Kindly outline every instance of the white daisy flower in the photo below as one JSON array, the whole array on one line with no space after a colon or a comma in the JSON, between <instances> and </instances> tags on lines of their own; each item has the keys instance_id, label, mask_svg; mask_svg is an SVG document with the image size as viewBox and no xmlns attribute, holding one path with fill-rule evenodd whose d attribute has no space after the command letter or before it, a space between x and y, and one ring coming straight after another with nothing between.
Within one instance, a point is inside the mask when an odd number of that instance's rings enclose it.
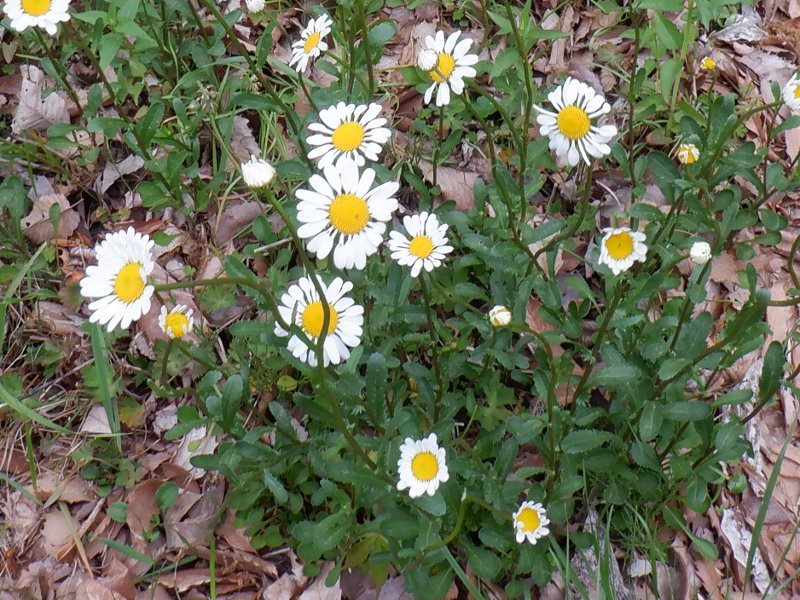
<instances>
[{"instance_id":1,"label":"white daisy flower","mask_svg":"<svg viewBox=\"0 0 800 600\"><path fill-rule=\"evenodd\" d=\"M792 112L800 112L800 79L795 72L782 89L782 97L785 104L789 107Z\"/></svg>"},{"instance_id":2,"label":"white daisy flower","mask_svg":"<svg viewBox=\"0 0 800 600\"><path fill-rule=\"evenodd\" d=\"M177 339L183 338L187 333L191 331L194 325L194 320L192 314L193 311L183 304L179 304L169 311L162 304L159 319L159 325L162 331L167 334L170 338Z\"/></svg>"},{"instance_id":3,"label":"white daisy flower","mask_svg":"<svg viewBox=\"0 0 800 600\"><path fill-rule=\"evenodd\" d=\"M241 164L242 177L246 185L252 188L266 187L275 176L275 169L269 162L254 155L251 155L251 159Z\"/></svg>"},{"instance_id":4,"label":"white daisy flower","mask_svg":"<svg viewBox=\"0 0 800 600\"><path fill-rule=\"evenodd\" d=\"M705 265L712 257L710 245L704 241L697 241L699 242L694 242L690 249L690 260L696 265Z\"/></svg>"},{"instance_id":5,"label":"white daisy flower","mask_svg":"<svg viewBox=\"0 0 800 600\"><path fill-rule=\"evenodd\" d=\"M421 51L418 59L418 63L422 69L423 52L430 51L436 53L437 59L428 72L434 83L426 90L424 97L424 103L429 104L436 90L436 106L444 106L449 104L451 92L459 96L464 90L464 77L474 78L477 73L473 67L479 60L477 54L468 54L473 41L466 38L459 41L461 31L455 31L445 40L444 32L437 30L435 37L426 36L425 40L426 48ZM425 65L431 62L432 55L426 54Z\"/></svg>"},{"instance_id":6,"label":"white daisy flower","mask_svg":"<svg viewBox=\"0 0 800 600\"><path fill-rule=\"evenodd\" d=\"M417 277L423 267L428 272L441 265L447 253L452 252L453 247L449 245L445 234L448 228L447 224L440 224L435 214L423 212L418 215L404 216L403 223L409 238L396 231L391 231L388 243L392 258L402 265L411 267L411 277Z\"/></svg>"},{"instance_id":7,"label":"white daisy flower","mask_svg":"<svg viewBox=\"0 0 800 600\"><path fill-rule=\"evenodd\" d=\"M375 253L382 242L387 223L399 204L394 196L400 185L395 182L388 182L372 188L376 172L369 167L360 175L355 161L348 160L339 161L338 166L329 165L323 170L324 177L314 174L309 181L312 190L300 189L296 195L301 200L297 207L297 218L301 225L297 234L304 239L310 239L307 249L321 259L325 258L333 251L334 264L340 269L350 268L365 269L367 257Z\"/></svg>"},{"instance_id":8,"label":"white daisy flower","mask_svg":"<svg viewBox=\"0 0 800 600\"><path fill-rule=\"evenodd\" d=\"M424 48L420 50L417 59L417 65L420 70L425 71L430 71L437 66L439 59L438 53L434 50Z\"/></svg>"},{"instance_id":9,"label":"white daisy flower","mask_svg":"<svg viewBox=\"0 0 800 600\"><path fill-rule=\"evenodd\" d=\"M251 13L255 13L259 12L264 9L266 3L265 0L246 0L246 4L248 9Z\"/></svg>"},{"instance_id":10,"label":"white daisy flower","mask_svg":"<svg viewBox=\"0 0 800 600\"><path fill-rule=\"evenodd\" d=\"M646 258L647 248L645 243L646 235L641 232L633 232L628 227L608 228L603 229L604 236L601 242L601 251L598 263L607 265L615 276L629 269L635 261L644 262Z\"/></svg>"},{"instance_id":11,"label":"white daisy flower","mask_svg":"<svg viewBox=\"0 0 800 600\"><path fill-rule=\"evenodd\" d=\"M123 330L150 310L153 286L147 284L147 278L154 268L152 249L154 242L146 235L137 233L132 226L126 230L109 234L95 249L98 264L86 267L86 275L80 282L81 296L88 298L98 298L87 306L91 312L90 322L105 325L110 332L119 325Z\"/></svg>"},{"instance_id":12,"label":"white daisy flower","mask_svg":"<svg viewBox=\"0 0 800 600\"><path fill-rule=\"evenodd\" d=\"M535 545L538 540L548 535L550 532L547 526L550 522L541 503L535 503L531 501L526 501L521 504L519 508L513 515L514 527L516 534L516 539L517 543L523 543L527 540L531 545Z\"/></svg>"},{"instance_id":13,"label":"white daisy flower","mask_svg":"<svg viewBox=\"0 0 800 600\"><path fill-rule=\"evenodd\" d=\"M398 490L408 489L410 498L419 497L426 493L430 496L434 495L440 484L447 481L449 477L446 461L445 450L438 446L436 433L431 433L428 437L422 440L416 441L411 438L406 438L400 448L400 457L397 463L399 479L397 486Z\"/></svg>"},{"instance_id":14,"label":"white daisy flower","mask_svg":"<svg viewBox=\"0 0 800 600\"><path fill-rule=\"evenodd\" d=\"M301 34L300 39L292 44L292 56L289 63L289 66L295 65L295 69L299 72L305 72L308 64L312 59L316 59L322 53L328 50L328 45L323 39L330 33L333 22L327 14L323 14L317 18L311 20Z\"/></svg>"},{"instance_id":15,"label":"white daisy flower","mask_svg":"<svg viewBox=\"0 0 800 600\"><path fill-rule=\"evenodd\" d=\"M338 162L348 159L354 160L358 166L363 166L366 159L377 161L383 144L387 142L391 136L391 131L384 126L388 120L378 116L382 109L380 104L359 105L340 103L319 112L320 123L309 124L309 130L317 133L307 138L307 143L315 147L307 154L310 159L320 159L318 165L321 170L333 163L338 158Z\"/></svg>"},{"instance_id":16,"label":"white daisy flower","mask_svg":"<svg viewBox=\"0 0 800 600\"><path fill-rule=\"evenodd\" d=\"M21 32L27 28L35 26L45 29L48 34L52 36L57 33L57 23L67 21L71 18L68 12L70 0L6 0L3 9L6 14L11 20L10 25L12 29Z\"/></svg>"},{"instance_id":17,"label":"white daisy flower","mask_svg":"<svg viewBox=\"0 0 800 600\"><path fill-rule=\"evenodd\" d=\"M687 165L694 164L698 159L700 155L700 151L695 144L687 143L689 144L682 144L678 147L677 156L680 163Z\"/></svg>"},{"instance_id":18,"label":"white daisy flower","mask_svg":"<svg viewBox=\"0 0 800 600\"><path fill-rule=\"evenodd\" d=\"M617 128L613 125L595 126L593 121L610 112L611 108L604 98L588 85L568 76L564 83L549 94L548 99L557 112L550 112L534 104L534 108L540 113L537 117L541 134L550 137L549 147L560 157L565 157L572 166L577 165L581 158L589 165L591 156L597 158L610 154L611 150L608 144L617 133Z\"/></svg>"},{"instance_id":19,"label":"white daisy flower","mask_svg":"<svg viewBox=\"0 0 800 600\"><path fill-rule=\"evenodd\" d=\"M496 305L488 312L488 317L492 325L496 327L503 327L508 325L512 319L512 313L504 306L500 305Z\"/></svg>"},{"instance_id":20,"label":"white daisy flower","mask_svg":"<svg viewBox=\"0 0 800 600\"><path fill-rule=\"evenodd\" d=\"M322 280L318 279L324 298L321 300L310 276L304 276L281 297L281 304L278 309L284 321L288 323L295 323L301 328L312 343L316 343L323 330L324 318L324 302L329 306L329 321L323 349L324 366L340 364L350 356L350 349L358 346L363 333L364 309L345 294L353 288L353 284L336 277L328 287ZM298 335L292 335L288 343L288 348L295 358L299 359L313 367L317 365L316 346L309 347ZM281 337L286 337L291 334L276 323L274 333Z\"/></svg>"}]
</instances>

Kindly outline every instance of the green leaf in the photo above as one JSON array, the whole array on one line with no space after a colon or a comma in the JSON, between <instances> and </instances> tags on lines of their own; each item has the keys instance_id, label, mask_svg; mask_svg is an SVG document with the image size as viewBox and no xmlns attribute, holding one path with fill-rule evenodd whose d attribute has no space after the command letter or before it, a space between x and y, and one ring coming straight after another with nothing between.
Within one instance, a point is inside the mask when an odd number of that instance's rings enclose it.
<instances>
[{"instance_id":1,"label":"green leaf","mask_svg":"<svg viewBox=\"0 0 800 600\"><path fill-rule=\"evenodd\" d=\"M639 422L639 434L643 441L648 441L653 439L660 433L663 422L662 405L653 401L645 402Z\"/></svg>"},{"instance_id":2,"label":"green leaf","mask_svg":"<svg viewBox=\"0 0 800 600\"><path fill-rule=\"evenodd\" d=\"M370 46L370 55L373 61L376 63L381 54L376 50L385 45L395 34L397 30L393 22L388 20L384 20L377 25L371 28L368 33L368 42Z\"/></svg>"},{"instance_id":3,"label":"green leaf","mask_svg":"<svg viewBox=\"0 0 800 600\"><path fill-rule=\"evenodd\" d=\"M284 486L270 471L265 469L263 473L263 480L266 487L273 495L277 504L285 504L288 500L289 496L288 492Z\"/></svg>"},{"instance_id":4,"label":"green leaf","mask_svg":"<svg viewBox=\"0 0 800 600\"><path fill-rule=\"evenodd\" d=\"M174 505L178 498L179 493L179 489L176 483L169 481L159 486L155 494L155 498L159 508L163 511Z\"/></svg>"},{"instance_id":5,"label":"green leaf","mask_svg":"<svg viewBox=\"0 0 800 600\"><path fill-rule=\"evenodd\" d=\"M651 22L654 27L656 35L661 43L669 50L676 50L681 47L683 40L683 36L679 29L670 21L661 14L655 13ZM670 61L665 61L663 65ZM671 80L669 86L671 90ZM661 83L666 85L666 81Z\"/></svg>"},{"instance_id":6,"label":"green leaf","mask_svg":"<svg viewBox=\"0 0 800 600\"><path fill-rule=\"evenodd\" d=\"M675 354L680 357L692 359L707 347L707 339L710 333L713 322L710 312L704 311L684 327L675 346Z\"/></svg>"},{"instance_id":7,"label":"green leaf","mask_svg":"<svg viewBox=\"0 0 800 600\"><path fill-rule=\"evenodd\" d=\"M691 360L687 358L670 358L663 361L658 371L658 377L663 380L668 380L677 374L686 367L691 364Z\"/></svg>"},{"instance_id":8,"label":"green leaf","mask_svg":"<svg viewBox=\"0 0 800 600\"><path fill-rule=\"evenodd\" d=\"M783 371L785 360L784 350L782 344L774 340L768 348L764 358L762 371L759 383L758 404L766 403L781 386L783 378Z\"/></svg>"},{"instance_id":9,"label":"green leaf","mask_svg":"<svg viewBox=\"0 0 800 600\"><path fill-rule=\"evenodd\" d=\"M631 445L631 455L634 461L641 466L655 471L660 472L662 467L654 448L649 444L645 442L636 442Z\"/></svg>"},{"instance_id":10,"label":"green leaf","mask_svg":"<svg viewBox=\"0 0 800 600\"><path fill-rule=\"evenodd\" d=\"M683 10L684 0L641 0L636 4L636 8L640 10L645 9L651 9L657 11L664 12L668 11L675 12Z\"/></svg>"},{"instance_id":11,"label":"green leaf","mask_svg":"<svg viewBox=\"0 0 800 600\"><path fill-rule=\"evenodd\" d=\"M680 422L695 421L704 419L710 416L711 413L709 405L700 401L681 401L665 406L663 410L663 416L668 419Z\"/></svg>"},{"instance_id":12,"label":"green leaf","mask_svg":"<svg viewBox=\"0 0 800 600\"><path fill-rule=\"evenodd\" d=\"M233 426L236 412L241 404L244 384L242 377L236 374L227 379L224 385L221 401L222 405L222 416L224 424L229 428Z\"/></svg>"},{"instance_id":13,"label":"green leaf","mask_svg":"<svg viewBox=\"0 0 800 600\"><path fill-rule=\"evenodd\" d=\"M367 361L366 376L366 403L372 413L380 417L384 415L385 411L387 392L387 383L389 378L386 360L382 353L378 352L372 353Z\"/></svg>"},{"instance_id":14,"label":"green leaf","mask_svg":"<svg viewBox=\"0 0 800 600\"><path fill-rule=\"evenodd\" d=\"M575 454L585 452L600 447L605 443L618 437L608 432L597 430L574 430L567 434L561 441L561 450L567 454Z\"/></svg>"}]
</instances>

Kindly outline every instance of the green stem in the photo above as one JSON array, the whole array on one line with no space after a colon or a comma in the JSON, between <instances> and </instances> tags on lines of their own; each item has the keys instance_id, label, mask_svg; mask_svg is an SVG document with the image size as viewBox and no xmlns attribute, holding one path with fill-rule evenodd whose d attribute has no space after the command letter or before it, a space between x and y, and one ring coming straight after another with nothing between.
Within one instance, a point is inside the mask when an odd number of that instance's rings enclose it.
<instances>
[{"instance_id":1,"label":"green stem","mask_svg":"<svg viewBox=\"0 0 800 600\"><path fill-rule=\"evenodd\" d=\"M669 352L673 351L676 345L684 324L688 317L692 304L690 296L688 292L688 283L687 285L687 290L678 323L677 323L669 348ZM696 281L701 282L709 268L711 263L707 262L702 268L697 277Z\"/></svg>"},{"instance_id":2,"label":"green stem","mask_svg":"<svg viewBox=\"0 0 800 600\"><path fill-rule=\"evenodd\" d=\"M359 24L361 29L362 39L362 43L364 47L367 68L368 80L368 86L367 91L370 98L374 97L375 83L373 70L373 66L368 35L368 30L366 22L366 13L364 0L358 0L357 4L359 12Z\"/></svg>"},{"instance_id":3,"label":"green stem","mask_svg":"<svg viewBox=\"0 0 800 600\"><path fill-rule=\"evenodd\" d=\"M423 294L426 317L430 331L431 341L431 361L437 385L437 389L433 409L433 421L435 424L438 420L439 405L443 394L444 385L439 365L438 346L438 337L434 326L434 322L431 305L431 297L425 280L426 276L426 272L421 272L419 278Z\"/></svg>"},{"instance_id":4,"label":"green stem","mask_svg":"<svg viewBox=\"0 0 800 600\"><path fill-rule=\"evenodd\" d=\"M682 42L678 64L685 65L689 46L690 44L694 45L694 37L692 34L694 26L694 19L693 15L694 7L694 0L687 0L687 10L683 34L683 42ZM679 91L682 80L679 74L673 82L673 86L670 103L669 118L670 122L674 122L675 117L678 113L676 108Z\"/></svg>"},{"instance_id":5,"label":"green stem","mask_svg":"<svg viewBox=\"0 0 800 600\"><path fill-rule=\"evenodd\" d=\"M166 384L167 373L168 359L173 346L175 341L173 338L169 338L162 360L161 369L159 380L159 385L164 388Z\"/></svg>"},{"instance_id":6,"label":"green stem","mask_svg":"<svg viewBox=\"0 0 800 600\"><path fill-rule=\"evenodd\" d=\"M437 184L438 167L440 147L442 143L444 119L444 106L439 107L437 141L433 154L432 161L433 162L432 184L435 188Z\"/></svg>"},{"instance_id":7,"label":"green stem","mask_svg":"<svg viewBox=\"0 0 800 600\"><path fill-rule=\"evenodd\" d=\"M80 114L83 115L83 107L74 89L69 84L67 80L67 72L62 63L57 58L41 33L38 27L34 26L33 30L39 42L45 51L60 81L59 82L75 105Z\"/></svg>"},{"instance_id":8,"label":"green stem","mask_svg":"<svg viewBox=\"0 0 800 600\"><path fill-rule=\"evenodd\" d=\"M298 72L297 75L300 86L310 105L315 112L315 113L319 114L319 109L312 97L305 83L305 78L302 72Z\"/></svg>"},{"instance_id":9,"label":"green stem","mask_svg":"<svg viewBox=\"0 0 800 600\"><path fill-rule=\"evenodd\" d=\"M627 96L628 108L628 126L627 139L629 162L628 166L630 174L632 188L636 188L637 184L635 176L635 158L634 147L635 135L634 126L635 122L636 80L638 73L638 69L637 58L639 54L641 41L640 36L640 24L639 13L634 7L635 2L629 2L629 12L631 23L634 29L634 44L632 56L632 70L629 81L628 98Z\"/></svg>"},{"instance_id":10,"label":"green stem","mask_svg":"<svg viewBox=\"0 0 800 600\"><path fill-rule=\"evenodd\" d=\"M589 379L595 365L611 319L621 300L624 286L622 281L617 281L611 303L607 308L603 319L596 335L593 346L589 363L586 367L572 397L572 406L576 406L581 393Z\"/></svg>"}]
</instances>

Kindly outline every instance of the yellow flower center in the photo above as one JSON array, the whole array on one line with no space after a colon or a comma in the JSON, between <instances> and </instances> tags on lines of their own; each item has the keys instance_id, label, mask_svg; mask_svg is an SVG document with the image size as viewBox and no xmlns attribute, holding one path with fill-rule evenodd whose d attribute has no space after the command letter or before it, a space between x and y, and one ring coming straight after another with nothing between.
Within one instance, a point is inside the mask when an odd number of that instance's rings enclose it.
<instances>
[{"instance_id":1,"label":"yellow flower center","mask_svg":"<svg viewBox=\"0 0 800 600\"><path fill-rule=\"evenodd\" d=\"M797 85L794 90L793 95L795 99L800 99L800 85Z\"/></svg>"},{"instance_id":2,"label":"yellow flower center","mask_svg":"<svg viewBox=\"0 0 800 600\"><path fill-rule=\"evenodd\" d=\"M365 132L363 126L357 122L349 121L340 124L332 134L332 142L334 147L342 152L352 151L359 147L364 137Z\"/></svg>"},{"instance_id":3,"label":"yellow flower center","mask_svg":"<svg viewBox=\"0 0 800 600\"><path fill-rule=\"evenodd\" d=\"M418 480L425 481L430 481L438 474L438 462L434 454L430 452L420 452L412 459L411 468L413 474Z\"/></svg>"},{"instance_id":4,"label":"yellow flower center","mask_svg":"<svg viewBox=\"0 0 800 600\"><path fill-rule=\"evenodd\" d=\"M432 240L427 236L423 235L421 236L417 236L412 239L409 245L409 250L413 255L423 259L428 257L432 253L434 246Z\"/></svg>"},{"instance_id":5,"label":"yellow flower center","mask_svg":"<svg viewBox=\"0 0 800 600\"><path fill-rule=\"evenodd\" d=\"M316 48L320 40L320 32L312 32L307 39L304 46L304 51L307 55L315 48Z\"/></svg>"},{"instance_id":6,"label":"yellow flower center","mask_svg":"<svg viewBox=\"0 0 800 600\"><path fill-rule=\"evenodd\" d=\"M713 58L707 57L702 60L701 65L703 69L708 70L712 70L717 67L716 66L716 62L712 59Z\"/></svg>"},{"instance_id":7,"label":"yellow flower center","mask_svg":"<svg viewBox=\"0 0 800 600\"><path fill-rule=\"evenodd\" d=\"M324 309L321 301L316 301L306 306L301 317L302 321L302 326L306 333L315 338L319 337L322 333L324 317ZM338 322L338 315L336 311L332 306L328 305L330 310L329 321L327 332L329 334L335 330Z\"/></svg>"},{"instance_id":8,"label":"yellow flower center","mask_svg":"<svg viewBox=\"0 0 800 600\"><path fill-rule=\"evenodd\" d=\"M370 216L367 204L363 199L352 194L347 193L338 195L334 198L329 208L329 217L332 225L335 229L344 234L349 235L355 234L363 230L369 221Z\"/></svg>"},{"instance_id":9,"label":"yellow flower center","mask_svg":"<svg viewBox=\"0 0 800 600\"><path fill-rule=\"evenodd\" d=\"M452 55L445 53L439 53L438 62L434 70L429 71L430 77L436 82L441 82L449 78L455 67L455 60Z\"/></svg>"},{"instance_id":10,"label":"yellow flower center","mask_svg":"<svg viewBox=\"0 0 800 600\"><path fill-rule=\"evenodd\" d=\"M165 329L171 332L174 337L180 339L188 330L189 321L185 314L178 311L167 313L165 320Z\"/></svg>"},{"instance_id":11,"label":"yellow flower center","mask_svg":"<svg viewBox=\"0 0 800 600\"><path fill-rule=\"evenodd\" d=\"M606 248L612 259L619 260L627 258L633 251L634 245L632 235L628 232L624 231L619 233L611 235L605 242Z\"/></svg>"},{"instance_id":12,"label":"yellow flower center","mask_svg":"<svg viewBox=\"0 0 800 600\"><path fill-rule=\"evenodd\" d=\"M530 508L525 507L518 515L516 520L520 525L520 529L524 532L534 532L540 527L540 518L538 512Z\"/></svg>"},{"instance_id":13,"label":"yellow flower center","mask_svg":"<svg viewBox=\"0 0 800 600\"><path fill-rule=\"evenodd\" d=\"M40 16L45 14L50 10L51 4L51 0L22 0L21 3L22 10L29 15L36 16Z\"/></svg>"},{"instance_id":14,"label":"yellow flower center","mask_svg":"<svg viewBox=\"0 0 800 600\"><path fill-rule=\"evenodd\" d=\"M567 138L571 140L576 140L581 139L586 136L590 129L591 123L588 115L584 109L574 105L570 105L562 109L557 116L557 125L561 133Z\"/></svg>"},{"instance_id":15,"label":"yellow flower center","mask_svg":"<svg viewBox=\"0 0 800 600\"><path fill-rule=\"evenodd\" d=\"M126 303L132 302L141 296L146 284L140 273L142 268L141 264L137 262L132 262L125 265L119 272L115 280L114 289L116 296L121 300Z\"/></svg>"}]
</instances>

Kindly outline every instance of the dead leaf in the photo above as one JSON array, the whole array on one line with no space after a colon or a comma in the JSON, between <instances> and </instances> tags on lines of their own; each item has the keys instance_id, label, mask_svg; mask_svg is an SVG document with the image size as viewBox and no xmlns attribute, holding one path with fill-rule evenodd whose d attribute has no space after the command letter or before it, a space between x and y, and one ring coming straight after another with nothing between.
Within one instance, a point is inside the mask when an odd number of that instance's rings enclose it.
<instances>
[{"instance_id":1,"label":"dead leaf","mask_svg":"<svg viewBox=\"0 0 800 600\"><path fill-rule=\"evenodd\" d=\"M752 534L743 521L732 509L726 509L723 513L721 521L721 531L730 546L736 561L744 567L747 563L747 558L752 539ZM751 579L762 593L765 592L770 582L770 576L759 549L756 549L751 571Z\"/></svg>"},{"instance_id":2,"label":"dead leaf","mask_svg":"<svg viewBox=\"0 0 800 600\"><path fill-rule=\"evenodd\" d=\"M55 495L58 499L71 504L74 503L88 501L95 498L96 495L87 481L77 476L71 476L65 479L59 474L53 471L46 470L41 472L37 478L35 493L38 499L45 502Z\"/></svg>"},{"instance_id":3,"label":"dead leaf","mask_svg":"<svg viewBox=\"0 0 800 600\"><path fill-rule=\"evenodd\" d=\"M49 194L35 198L30 213L20 220L20 225L25 236L37 245L56 237L62 239L67 238L74 232L80 221L80 216L75 210L71 208L69 202L63 194ZM50 210L53 205L58 205L58 232L55 236L53 224L50 219Z\"/></svg>"},{"instance_id":4,"label":"dead leaf","mask_svg":"<svg viewBox=\"0 0 800 600\"><path fill-rule=\"evenodd\" d=\"M54 92L42 97L46 88L52 87L52 83L45 76L44 72L36 66L28 64L20 67L22 78L19 94L19 102L12 121L12 132L16 134L22 133L30 129L45 129L54 123L70 123L70 118L67 100L58 93Z\"/></svg>"},{"instance_id":5,"label":"dead leaf","mask_svg":"<svg viewBox=\"0 0 800 600\"><path fill-rule=\"evenodd\" d=\"M110 161L106 163L102 173L98 176L93 185L93 189L101 196L119 179L124 176L135 172L142 168L145 162L141 157L132 154L121 161L116 163Z\"/></svg>"},{"instance_id":6,"label":"dead leaf","mask_svg":"<svg viewBox=\"0 0 800 600\"><path fill-rule=\"evenodd\" d=\"M99 405L94 405L87 414L79 432L90 434L107 435L111 434L111 431L107 414L103 406Z\"/></svg>"},{"instance_id":7,"label":"dead leaf","mask_svg":"<svg viewBox=\"0 0 800 600\"><path fill-rule=\"evenodd\" d=\"M128 498L129 505L126 514L126 522L130 530L137 548L141 551L146 547L145 534L152 530L153 517L159 513L159 508L155 496L158 489L165 481L154 478L139 483L133 490Z\"/></svg>"},{"instance_id":8,"label":"dead leaf","mask_svg":"<svg viewBox=\"0 0 800 600\"><path fill-rule=\"evenodd\" d=\"M473 189L476 181L480 177L478 173L466 171L450 167L439 166L437 170L436 183L440 186L442 194L445 200L455 201L457 209L466 212L475 206ZM427 183L433 184L433 164L427 161L419 160L419 166Z\"/></svg>"},{"instance_id":9,"label":"dead leaf","mask_svg":"<svg viewBox=\"0 0 800 600\"><path fill-rule=\"evenodd\" d=\"M191 465L191 458L198 455L211 454L219 443L218 437L207 434L206 426L202 426L192 430L184 436L173 462L177 465L188 471L191 477L196 479L202 476L206 470Z\"/></svg>"},{"instance_id":10,"label":"dead leaf","mask_svg":"<svg viewBox=\"0 0 800 600\"><path fill-rule=\"evenodd\" d=\"M334 567L334 563L330 562L324 567L322 571L305 591L300 595L299 600L341 600L342 596L339 579L338 578L332 587L328 587L325 582L327 576Z\"/></svg>"},{"instance_id":11,"label":"dead leaf","mask_svg":"<svg viewBox=\"0 0 800 600\"><path fill-rule=\"evenodd\" d=\"M227 204L217 220L216 225L212 231L212 238L214 243L218 248L224 245L228 242L247 225L251 224L254 219L263 212L263 206L256 201L244 200L243 201L231 202Z\"/></svg>"},{"instance_id":12,"label":"dead leaf","mask_svg":"<svg viewBox=\"0 0 800 600\"><path fill-rule=\"evenodd\" d=\"M246 118L239 116L234 116L230 147L231 152L240 163L248 161L252 155L261 156L261 149L253 134L249 124Z\"/></svg>"},{"instance_id":13,"label":"dead leaf","mask_svg":"<svg viewBox=\"0 0 800 600\"><path fill-rule=\"evenodd\" d=\"M74 545L69 522L66 516L58 509L52 509L45 517L45 521L41 531L43 547L47 554L58 560L65 560L72 549Z\"/></svg>"},{"instance_id":14,"label":"dead leaf","mask_svg":"<svg viewBox=\"0 0 800 600\"><path fill-rule=\"evenodd\" d=\"M33 312L33 317L47 328L49 332L58 337L73 336L80 336L84 335L80 327L85 320L81 315L56 302L41 300L35 306Z\"/></svg>"}]
</instances>

